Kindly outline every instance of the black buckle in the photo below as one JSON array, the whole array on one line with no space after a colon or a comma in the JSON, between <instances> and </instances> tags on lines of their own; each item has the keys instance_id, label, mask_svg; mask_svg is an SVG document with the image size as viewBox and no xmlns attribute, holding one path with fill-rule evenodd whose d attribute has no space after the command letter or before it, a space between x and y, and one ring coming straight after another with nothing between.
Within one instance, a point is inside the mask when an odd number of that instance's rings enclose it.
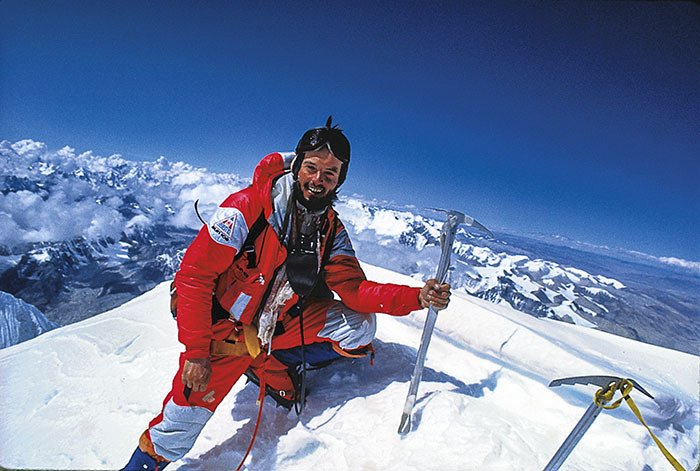
<instances>
[{"instance_id":1,"label":"black buckle","mask_svg":"<svg viewBox=\"0 0 700 471\"><path fill-rule=\"evenodd\" d=\"M246 255L248 261L247 268L250 269L255 268L257 264L255 249L255 247L251 245L244 248L244 251Z\"/></svg>"}]
</instances>

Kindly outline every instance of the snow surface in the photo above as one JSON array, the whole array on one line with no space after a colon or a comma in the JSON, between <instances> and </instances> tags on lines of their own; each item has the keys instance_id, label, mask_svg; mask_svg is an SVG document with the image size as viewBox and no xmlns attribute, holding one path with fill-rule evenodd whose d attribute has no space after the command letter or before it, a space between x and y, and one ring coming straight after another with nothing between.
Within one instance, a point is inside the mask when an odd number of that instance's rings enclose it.
<instances>
[{"instance_id":1,"label":"snow surface","mask_svg":"<svg viewBox=\"0 0 700 471\"><path fill-rule=\"evenodd\" d=\"M592 386L546 387L553 378L603 373L634 378L656 398L654 402L637 392L631 393L651 427L676 458L690 471L698 464L700 357L634 341L590 329L532 316L456 292L449 308L441 313L432 339L410 433L402 438L396 433L425 316L425 310L402 318L379 315L376 364L361 359L339 362L309 375L310 400L301 418L266 401L261 426L247 469L315 470L485 470L542 469L586 409L596 388ZM149 420L158 413L175 371L181 346L176 341L176 327L168 311L168 283L162 285L114 310L0 351L0 405L4 417L0 425L0 466L12 468L113 469L124 466ZM570 470L663 470L672 468L625 405L601 414L562 468ZM256 411L256 387L239 380L205 428L190 453L167 469L207 470L234 469L251 439ZM364 264L369 279L419 286L418 280Z\"/></svg>"}]
</instances>

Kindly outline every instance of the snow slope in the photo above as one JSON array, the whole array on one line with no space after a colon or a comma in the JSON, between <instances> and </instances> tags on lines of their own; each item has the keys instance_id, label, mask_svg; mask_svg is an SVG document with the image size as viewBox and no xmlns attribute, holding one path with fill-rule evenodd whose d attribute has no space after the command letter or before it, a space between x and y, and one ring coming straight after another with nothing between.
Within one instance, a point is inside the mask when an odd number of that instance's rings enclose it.
<instances>
[{"instance_id":1,"label":"snow slope","mask_svg":"<svg viewBox=\"0 0 700 471\"><path fill-rule=\"evenodd\" d=\"M411 433L402 439L396 432L425 315L422 311L403 318L380 316L374 366L363 360L340 362L309 375L311 395L301 418L266 401L261 426L247 469L315 470L483 470L542 469L588 406L596 387L586 386L547 388L553 378L604 373L634 378L656 397L655 402L636 392L631 393L655 432L686 469L694 469L699 460L700 426L700 357L626 339L583 327L539 318L458 293L448 309L441 313L429 351ZM111 311L0 351L0 466L13 468L114 469L125 464L146 424L159 410L181 351L167 306L168 284L163 285ZM572 470L663 470L672 468L625 405L602 413L563 467ZM189 455L167 469L207 470L234 469L250 439L256 412L256 387L239 381L206 427ZM416 285L417 280L364 264L369 279Z\"/></svg>"}]
</instances>

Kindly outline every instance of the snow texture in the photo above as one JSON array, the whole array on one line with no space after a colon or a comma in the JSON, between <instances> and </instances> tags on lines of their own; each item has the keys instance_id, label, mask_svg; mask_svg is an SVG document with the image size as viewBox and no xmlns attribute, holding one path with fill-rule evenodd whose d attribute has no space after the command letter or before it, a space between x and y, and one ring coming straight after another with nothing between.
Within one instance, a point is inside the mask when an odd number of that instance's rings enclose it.
<instances>
[{"instance_id":1,"label":"snow texture","mask_svg":"<svg viewBox=\"0 0 700 471\"><path fill-rule=\"evenodd\" d=\"M536 470L544 467L591 402L595 386L547 387L551 380L562 377L601 374L634 378L656 398L652 401L634 390L632 395L654 432L689 471L698 465L700 357L545 318L537 318L457 292L448 309L440 313L430 348L414 414L412 431L403 438L396 433L425 316L425 310L402 318L378 315L377 356L373 367L365 360L346 360L309 374L310 400L301 418L266 401L260 430L246 469L255 470ZM148 421L158 413L176 367L181 346L176 341L176 327L168 311L168 285L164 284L116 309L0 351L0 406L4 414L0 426L0 466L12 468L71 469L117 469L126 463ZM671 467L625 404L615 410L602 412L563 467L568 470L663 470ZM256 412L257 387L239 380L205 428L190 453L168 470L231 470L237 465L251 438ZM369 279L417 286L416 279L364 264Z\"/></svg>"}]
</instances>

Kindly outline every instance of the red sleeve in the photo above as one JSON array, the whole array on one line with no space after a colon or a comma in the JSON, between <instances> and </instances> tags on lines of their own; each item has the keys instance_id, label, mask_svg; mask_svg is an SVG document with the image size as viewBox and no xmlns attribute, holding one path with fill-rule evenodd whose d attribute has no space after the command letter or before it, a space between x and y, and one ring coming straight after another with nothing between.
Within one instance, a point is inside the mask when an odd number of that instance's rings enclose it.
<instances>
[{"instance_id":1,"label":"red sleeve","mask_svg":"<svg viewBox=\"0 0 700 471\"><path fill-rule=\"evenodd\" d=\"M341 221L336 219L336 232L331 250L329 263L324 267L325 275L325 280L331 290L335 291L341 298L344 304L355 311L365 313L385 313L400 316L421 309L418 297L420 289L408 286L368 281L358 261L346 230Z\"/></svg>"},{"instance_id":2,"label":"red sleeve","mask_svg":"<svg viewBox=\"0 0 700 471\"><path fill-rule=\"evenodd\" d=\"M331 259L325 270L325 279L330 289L336 292L346 306L358 312L365 313L384 313L399 316L406 315L413 311L421 309L418 296L421 289L408 286L368 281L356 258L346 255L339 255Z\"/></svg>"},{"instance_id":3,"label":"red sleeve","mask_svg":"<svg viewBox=\"0 0 700 471\"><path fill-rule=\"evenodd\" d=\"M262 207L254 196L253 189L249 187L232 195L220 205L209 224L203 227L187 250L175 278L178 296L177 319L179 341L186 347L185 358L208 358L212 332L211 317L212 299L217 279L231 264L235 255L241 247L251 226L260 214Z\"/></svg>"}]
</instances>

